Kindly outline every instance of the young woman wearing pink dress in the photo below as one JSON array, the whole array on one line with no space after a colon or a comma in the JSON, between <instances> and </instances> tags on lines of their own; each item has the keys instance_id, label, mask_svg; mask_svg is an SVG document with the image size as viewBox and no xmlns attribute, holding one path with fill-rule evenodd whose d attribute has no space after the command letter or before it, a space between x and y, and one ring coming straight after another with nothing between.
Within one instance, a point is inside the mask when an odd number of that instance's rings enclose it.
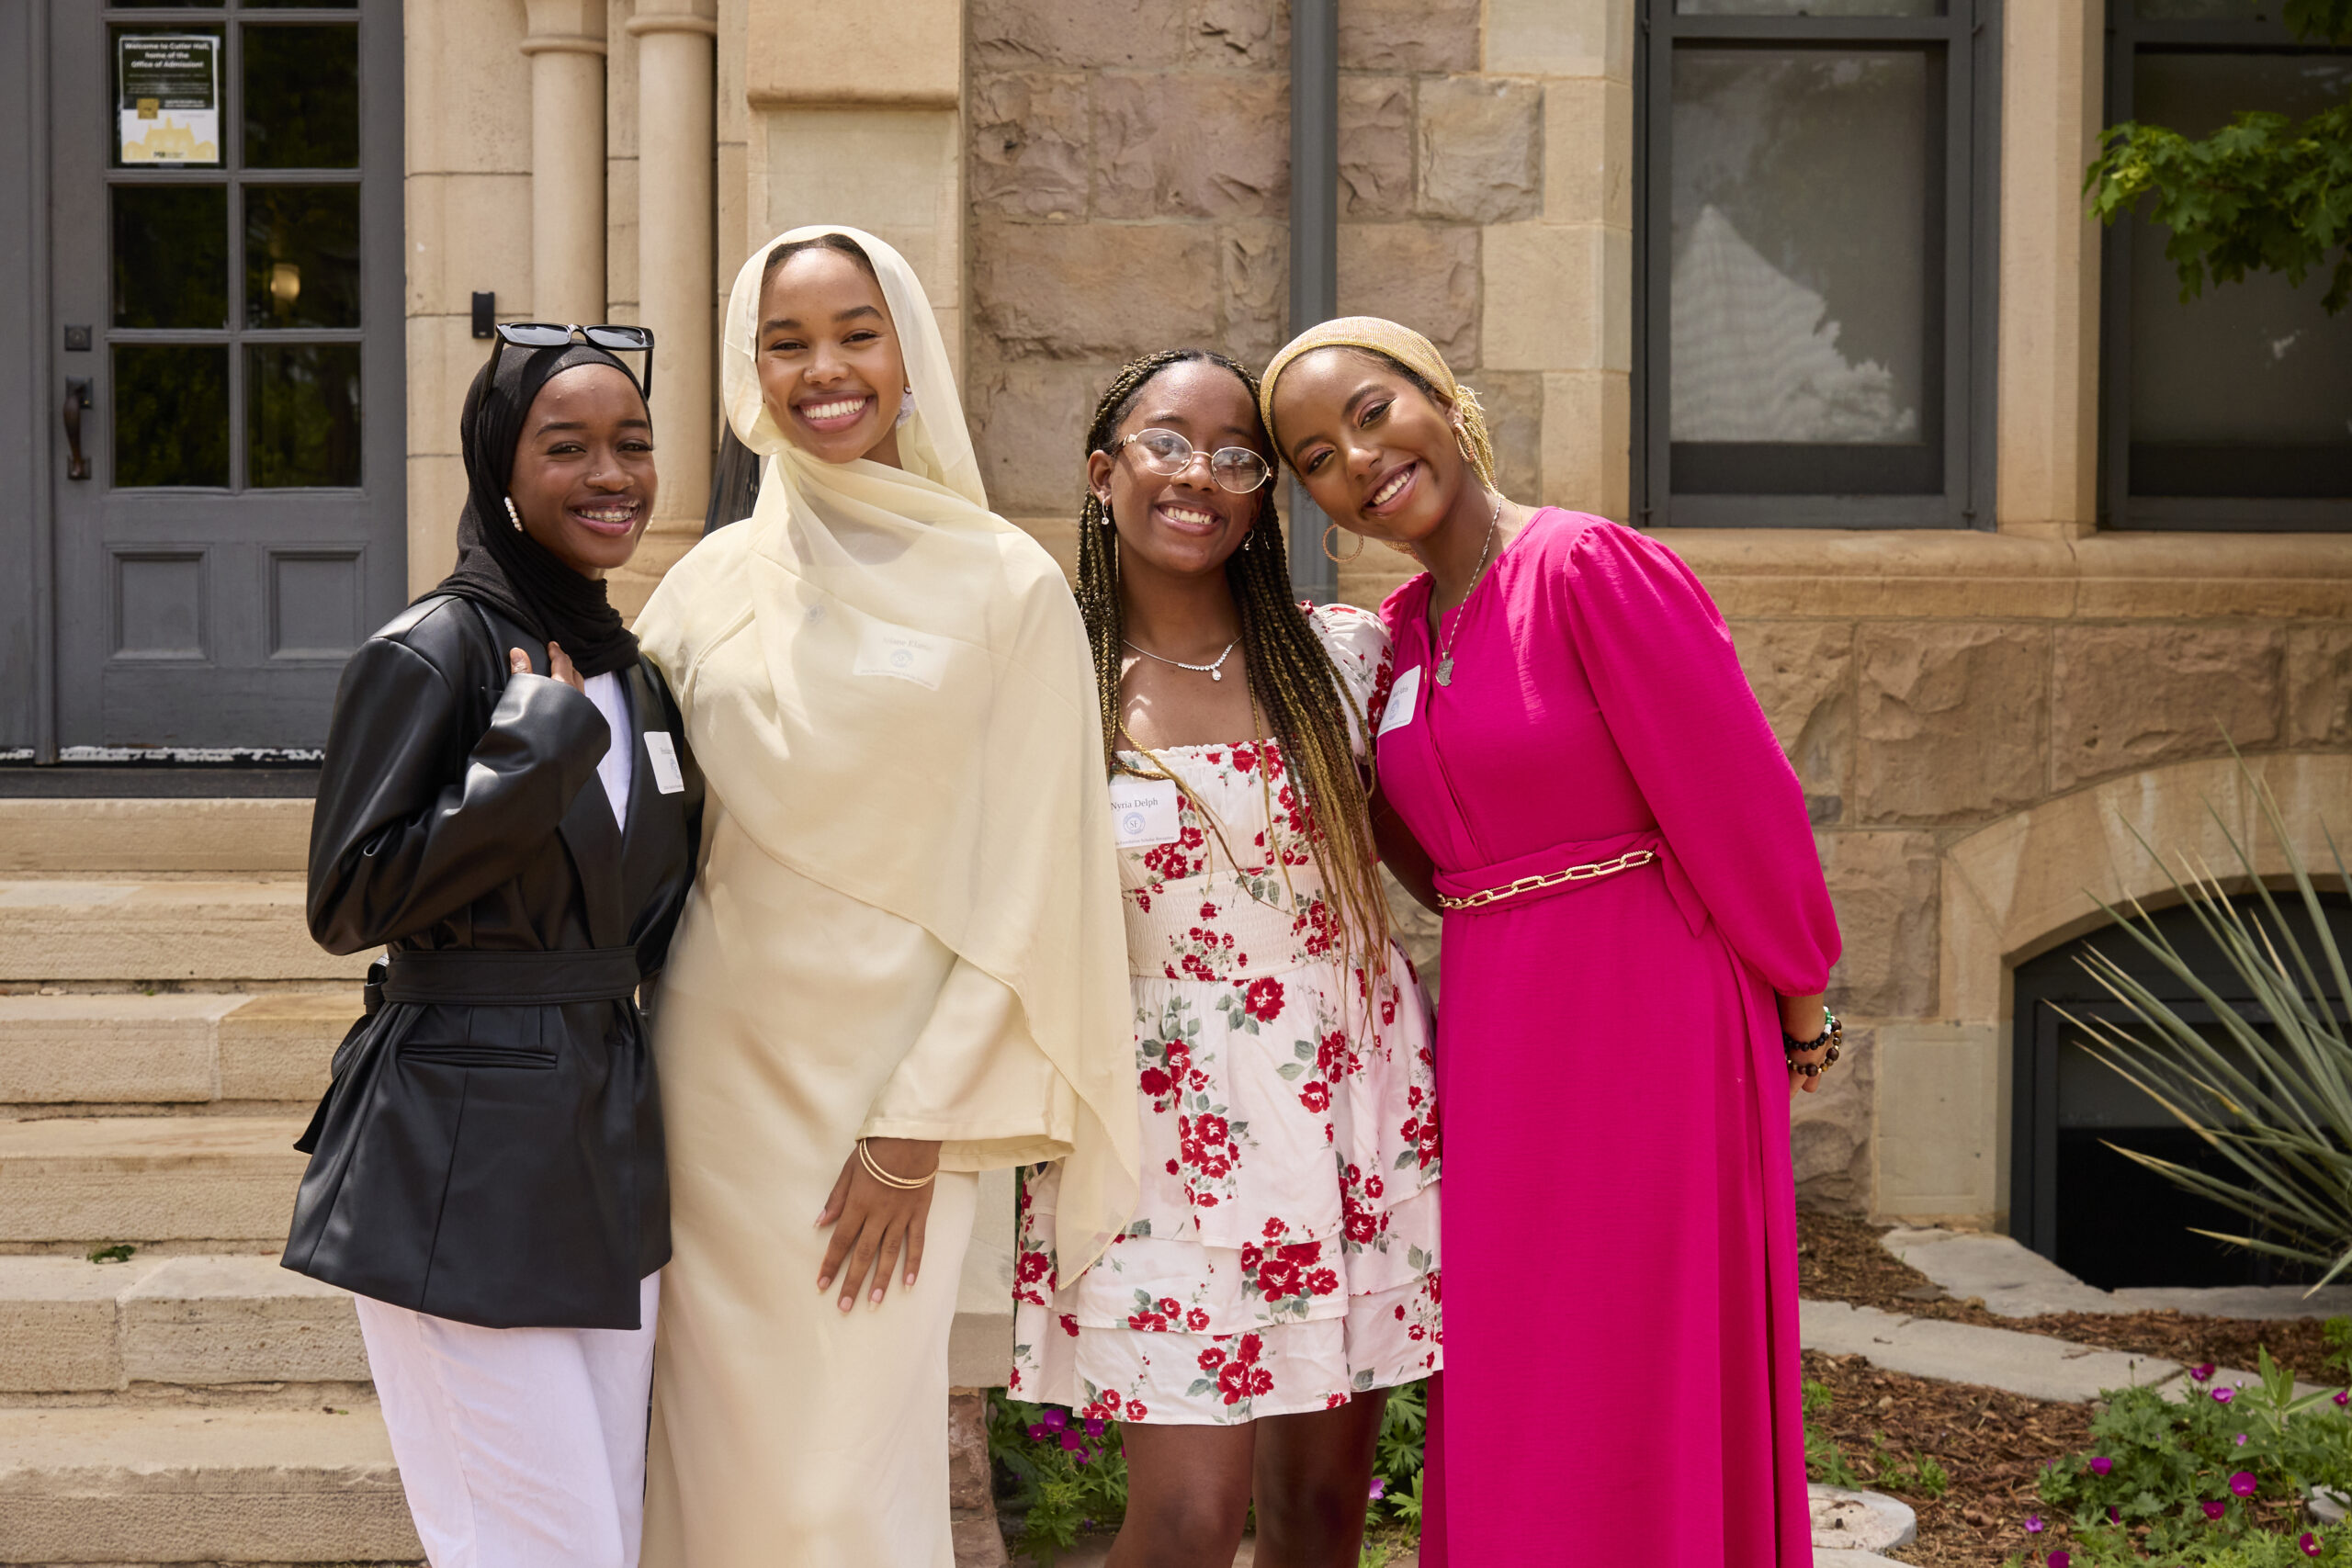
<instances>
[{"instance_id":1,"label":"young woman wearing pink dress","mask_svg":"<svg viewBox=\"0 0 2352 1568\"><path fill-rule=\"evenodd\" d=\"M1405 547L1425 569L1385 604L1397 671L1376 748L1389 863L1444 917L1438 1083L1449 1126L1444 1239L1449 1365L1433 1397L1423 1549L1425 1568L1585 1563L1635 1537L1650 1568L1795 1568L1812 1562L1800 1412L1794 1209L1786 1095L1836 1057L1822 994L1839 941L1798 784L1741 673L1724 625L1697 578L1662 544L1600 517L1513 503L1496 491L1483 415L1424 337L1392 322L1356 317L1315 327L1274 356L1261 402L1280 451L1340 529Z\"/></svg>"}]
</instances>

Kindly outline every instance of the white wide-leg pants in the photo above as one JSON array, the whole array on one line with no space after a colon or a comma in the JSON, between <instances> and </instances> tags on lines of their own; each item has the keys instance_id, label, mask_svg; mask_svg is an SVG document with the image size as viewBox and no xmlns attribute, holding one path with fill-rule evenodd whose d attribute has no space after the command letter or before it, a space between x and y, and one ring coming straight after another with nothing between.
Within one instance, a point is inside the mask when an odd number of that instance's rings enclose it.
<instances>
[{"instance_id":1,"label":"white wide-leg pants","mask_svg":"<svg viewBox=\"0 0 2352 1568\"><path fill-rule=\"evenodd\" d=\"M634 1331L539 1327L492 1329L439 1318L365 1298L356 1300L363 1337L410 1508L433 1568L637 1568L640 1546L650 1387L659 1293L657 1272L641 1282L641 1327Z\"/></svg>"}]
</instances>

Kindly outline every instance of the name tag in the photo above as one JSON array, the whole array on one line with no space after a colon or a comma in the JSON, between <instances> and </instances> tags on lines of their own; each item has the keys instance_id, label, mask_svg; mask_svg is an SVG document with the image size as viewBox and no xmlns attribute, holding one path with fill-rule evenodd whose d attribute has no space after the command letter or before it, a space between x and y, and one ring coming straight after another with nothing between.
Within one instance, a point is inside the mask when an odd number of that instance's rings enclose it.
<instances>
[{"instance_id":1,"label":"name tag","mask_svg":"<svg viewBox=\"0 0 2352 1568\"><path fill-rule=\"evenodd\" d=\"M1116 845L1122 848L1150 847L1175 841L1182 834L1178 789L1173 781L1147 779L1120 774L1109 785Z\"/></svg>"},{"instance_id":2,"label":"name tag","mask_svg":"<svg viewBox=\"0 0 2352 1568\"><path fill-rule=\"evenodd\" d=\"M665 730L652 730L644 733L644 739L658 793L667 795L682 793L685 787L673 737Z\"/></svg>"},{"instance_id":3,"label":"name tag","mask_svg":"<svg viewBox=\"0 0 2352 1568\"><path fill-rule=\"evenodd\" d=\"M859 676L891 676L937 690L947 668L948 648L944 640L899 627L876 623L865 628L852 672Z\"/></svg>"},{"instance_id":4,"label":"name tag","mask_svg":"<svg viewBox=\"0 0 2352 1568\"><path fill-rule=\"evenodd\" d=\"M1382 735L1410 723L1413 719L1425 666L1417 666L1395 680L1377 732Z\"/></svg>"}]
</instances>

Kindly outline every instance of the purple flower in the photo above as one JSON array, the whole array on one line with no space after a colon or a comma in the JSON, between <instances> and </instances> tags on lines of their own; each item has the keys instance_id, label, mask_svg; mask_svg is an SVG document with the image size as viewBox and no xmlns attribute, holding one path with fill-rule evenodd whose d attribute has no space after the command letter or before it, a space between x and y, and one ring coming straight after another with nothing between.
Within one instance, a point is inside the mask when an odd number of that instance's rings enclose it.
<instances>
[{"instance_id":1,"label":"purple flower","mask_svg":"<svg viewBox=\"0 0 2352 1568\"><path fill-rule=\"evenodd\" d=\"M2229 1387L2218 1387L2211 1390L2211 1397L2215 1402L2226 1404L2234 1398L2235 1390Z\"/></svg>"},{"instance_id":2,"label":"purple flower","mask_svg":"<svg viewBox=\"0 0 2352 1568\"><path fill-rule=\"evenodd\" d=\"M2041 1533L2045 1528L2043 1520L2037 1515L2027 1517L2024 1522L2024 1529L2030 1534Z\"/></svg>"},{"instance_id":3,"label":"purple flower","mask_svg":"<svg viewBox=\"0 0 2352 1568\"><path fill-rule=\"evenodd\" d=\"M2201 1383L2211 1379L2216 1369L2214 1363L2204 1363L2188 1368L2189 1375L2194 1381Z\"/></svg>"},{"instance_id":4,"label":"purple flower","mask_svg":"<svg viewBox=\"0 0 2352 1568\"><path fill-rule=\"evenodd\" d=\"M2048 1568L2068 1568L2071 1562L2071 1555L2066 1550L2057 1550L2050 1552L2047 1559Z\"/></svg>"},{"instance_id":5,"label":"purple flower","mask_svg":"<svg viewBox=\"0 0 2352 1568\"><path fill-rule=\"evenodd\" d=\"M2258 1483L2252 1472L2241 1471L2232 1474L2228 1483L2230 1491L2239 1498L2252 1498L2258 1489Z\"/></svg>"},{"instance_id":6,"label":"purple flower","mask_svg":"<svg viewBox=\"0 0 2352 1568\"><path fill-rule=\"evenodd\" d=\"M1057 1432L1066 1427L1069 1417L1068 1412L1059 1408L1051 1408L1046 1411L1042 1419L1045 1426Z\"/></svg>"},{"instance_id":7,"label":"purple flower","mask_svg":"<svg viewBox=\"0 0 2352 1568\"><path fill-rule=\"evenodd\" d=\"M2340 1408L2352 1404L2352 1391L2338 1391L2334 1396L2334 1401Z\"/></svg>"},{"instance_id":8,"label":"purple flower","mask_svg":"<svg viewBox=\"0 0 2352 1568\"><path fill-rule=\"evenodd\" d=\"M1090 1436L1100 1437L1105 1433L1105 1421L1099 1417L1088 1417L1084 1424L1086 1431Z\"/></svg>"},{"instance_id":9,"label":"purple flower","mask_svg":"<svg viewBox=\"0 0 2352 1568\"><path fill-rule=\"evenodd\" d=\"M2248 1434L2239 1433L2233 1440L2236 1446L2245 1446L2248 1440Z\"/></svg>"},{"instance_id":10,"label":"purple flower","mask_svg":"<svg viewBox=\"0 0 2352 1568\"><path fill-rule=\"evenodd\" d=\"M2205 1500L2200 1503L2200 1506L2209 1520L2217 1521L2223 1517L2227 1510L2227 1503L2217 1500Z\"/></svg>"},{"instance_id":11,"label":"purple flower","mask_svg":"<svg viewBox=\"0 0 2352 1568\"><path fill-rule=\"evenodd\" d=\"M1076 1431L1064 1431L1060 1438L1060 1447L1067 1451L1076 1452L1083 1450L1086 1446L1083 1439Z\"/></svg>"},{"instance_id":12,"label":"purple flower","mask_svg":"<svg viewBox=\"0 0 2352 1568\"><path fill-rule=\"evenodd\" d=\"M1385 1495L1385 1478L1374 1477L1370 1483L1369 1501L1380 1501Z\"/></svg>"},{"instance_id":13,"label":"purple flower","mask_svg":"<svg viewBox=\"0 0 2352 1568\"><path fill-rule=\"evenodd\" d=\"M2092 1457L2088 1461L2088 1467L2093 1473L2104 1477L2109 1473L2113 1466L2113 1459L2104 1456Z\"/></svg>"},{"instance_id":14,"label":"purple flower","mask_svg":"<svg viewBox=\"0 0 2352 1568\"><path fill-rule=\"evenodd\" d=\"M1042 1422L1031 1425L1026 1428L1028 1437L1036 1440L1048 1440L1054 1436L1052 1428Z\"/></svg>"},{"instance_id":15,"label":"purple flower","mask_svg":"<svg viewBox=\"0 0 2352 1568\"><path fill-rule=\"evenodd\" d=\"M2300 1536L2297 1542L2298 1547L2306 1556L2316 1557L2322 1555L2323 1544L2320 1539L2314 1533L2307 1531Z\"/></svg>"}]
</instances>

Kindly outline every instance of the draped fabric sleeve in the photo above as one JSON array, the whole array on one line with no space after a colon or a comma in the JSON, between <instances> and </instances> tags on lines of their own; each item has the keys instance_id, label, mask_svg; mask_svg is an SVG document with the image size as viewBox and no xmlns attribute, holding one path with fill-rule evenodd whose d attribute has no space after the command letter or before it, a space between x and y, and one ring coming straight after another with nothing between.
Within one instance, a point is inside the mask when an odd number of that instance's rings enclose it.
<instances>
[{"instance_id":1,"label":"draped fabric sleeve","mask_svg":"<svg viewBox=\"0 0 2352 1568\"><path fill-rule=\"evenodd\" d=\"M1376 730L1394 677L1390 634L1378 615L1355 606L1336 603L1315 606L1308 615L1352 702L1349 716L1351 744L1360 761L1368 756L1365 726Z\"/></svg>"},{"instance_id":2,"label":"draped fabric sleeve","mask_svg":"<svg viewBox=\"0 0 2352 1568\"><path fill-rule=\"evenodd\" d=\"M441 669L406 642L377 636L355 653L340 682L314 813L309 862L308 918L313 938L332 953L347 953L409 936L464 908L515 876L554 832L579 791L593 782L611 734L593 701L559 681L530 674L510 676L485 730L469 749L461 730L460 675Z\"/></svg>"},{"instance_id":3,"label":"draped fabric sleeve","mask_svg":"<svg viewBox=\"0 0 2352 1568\"><path fill-rule=\"evenodd\" d=\"M1697 577L1666 547L1620 525L1591 526L1575 542L1555 591L1601 714L1677 861L1732 948L1781 996L1810 995L1823 990L1841 942L1799 784L1740 668L1727 627Z\"/></svg>"},{"instance_id":4,"label":"draped fabric sleeve","mask_svg":"<svg viewBox=\"0 0 2352 1568\"><path fill-rule=\"evenodd\" d=\"M876 1099L859 1136L939 1140L942 1169L981 1170L1061 1157L1070 1152L1076 1118L1076 1095L1034 1041L1016 994L1000 981L959 957L949 972L928 1022Z\"/></svg>"}]
</instances>

